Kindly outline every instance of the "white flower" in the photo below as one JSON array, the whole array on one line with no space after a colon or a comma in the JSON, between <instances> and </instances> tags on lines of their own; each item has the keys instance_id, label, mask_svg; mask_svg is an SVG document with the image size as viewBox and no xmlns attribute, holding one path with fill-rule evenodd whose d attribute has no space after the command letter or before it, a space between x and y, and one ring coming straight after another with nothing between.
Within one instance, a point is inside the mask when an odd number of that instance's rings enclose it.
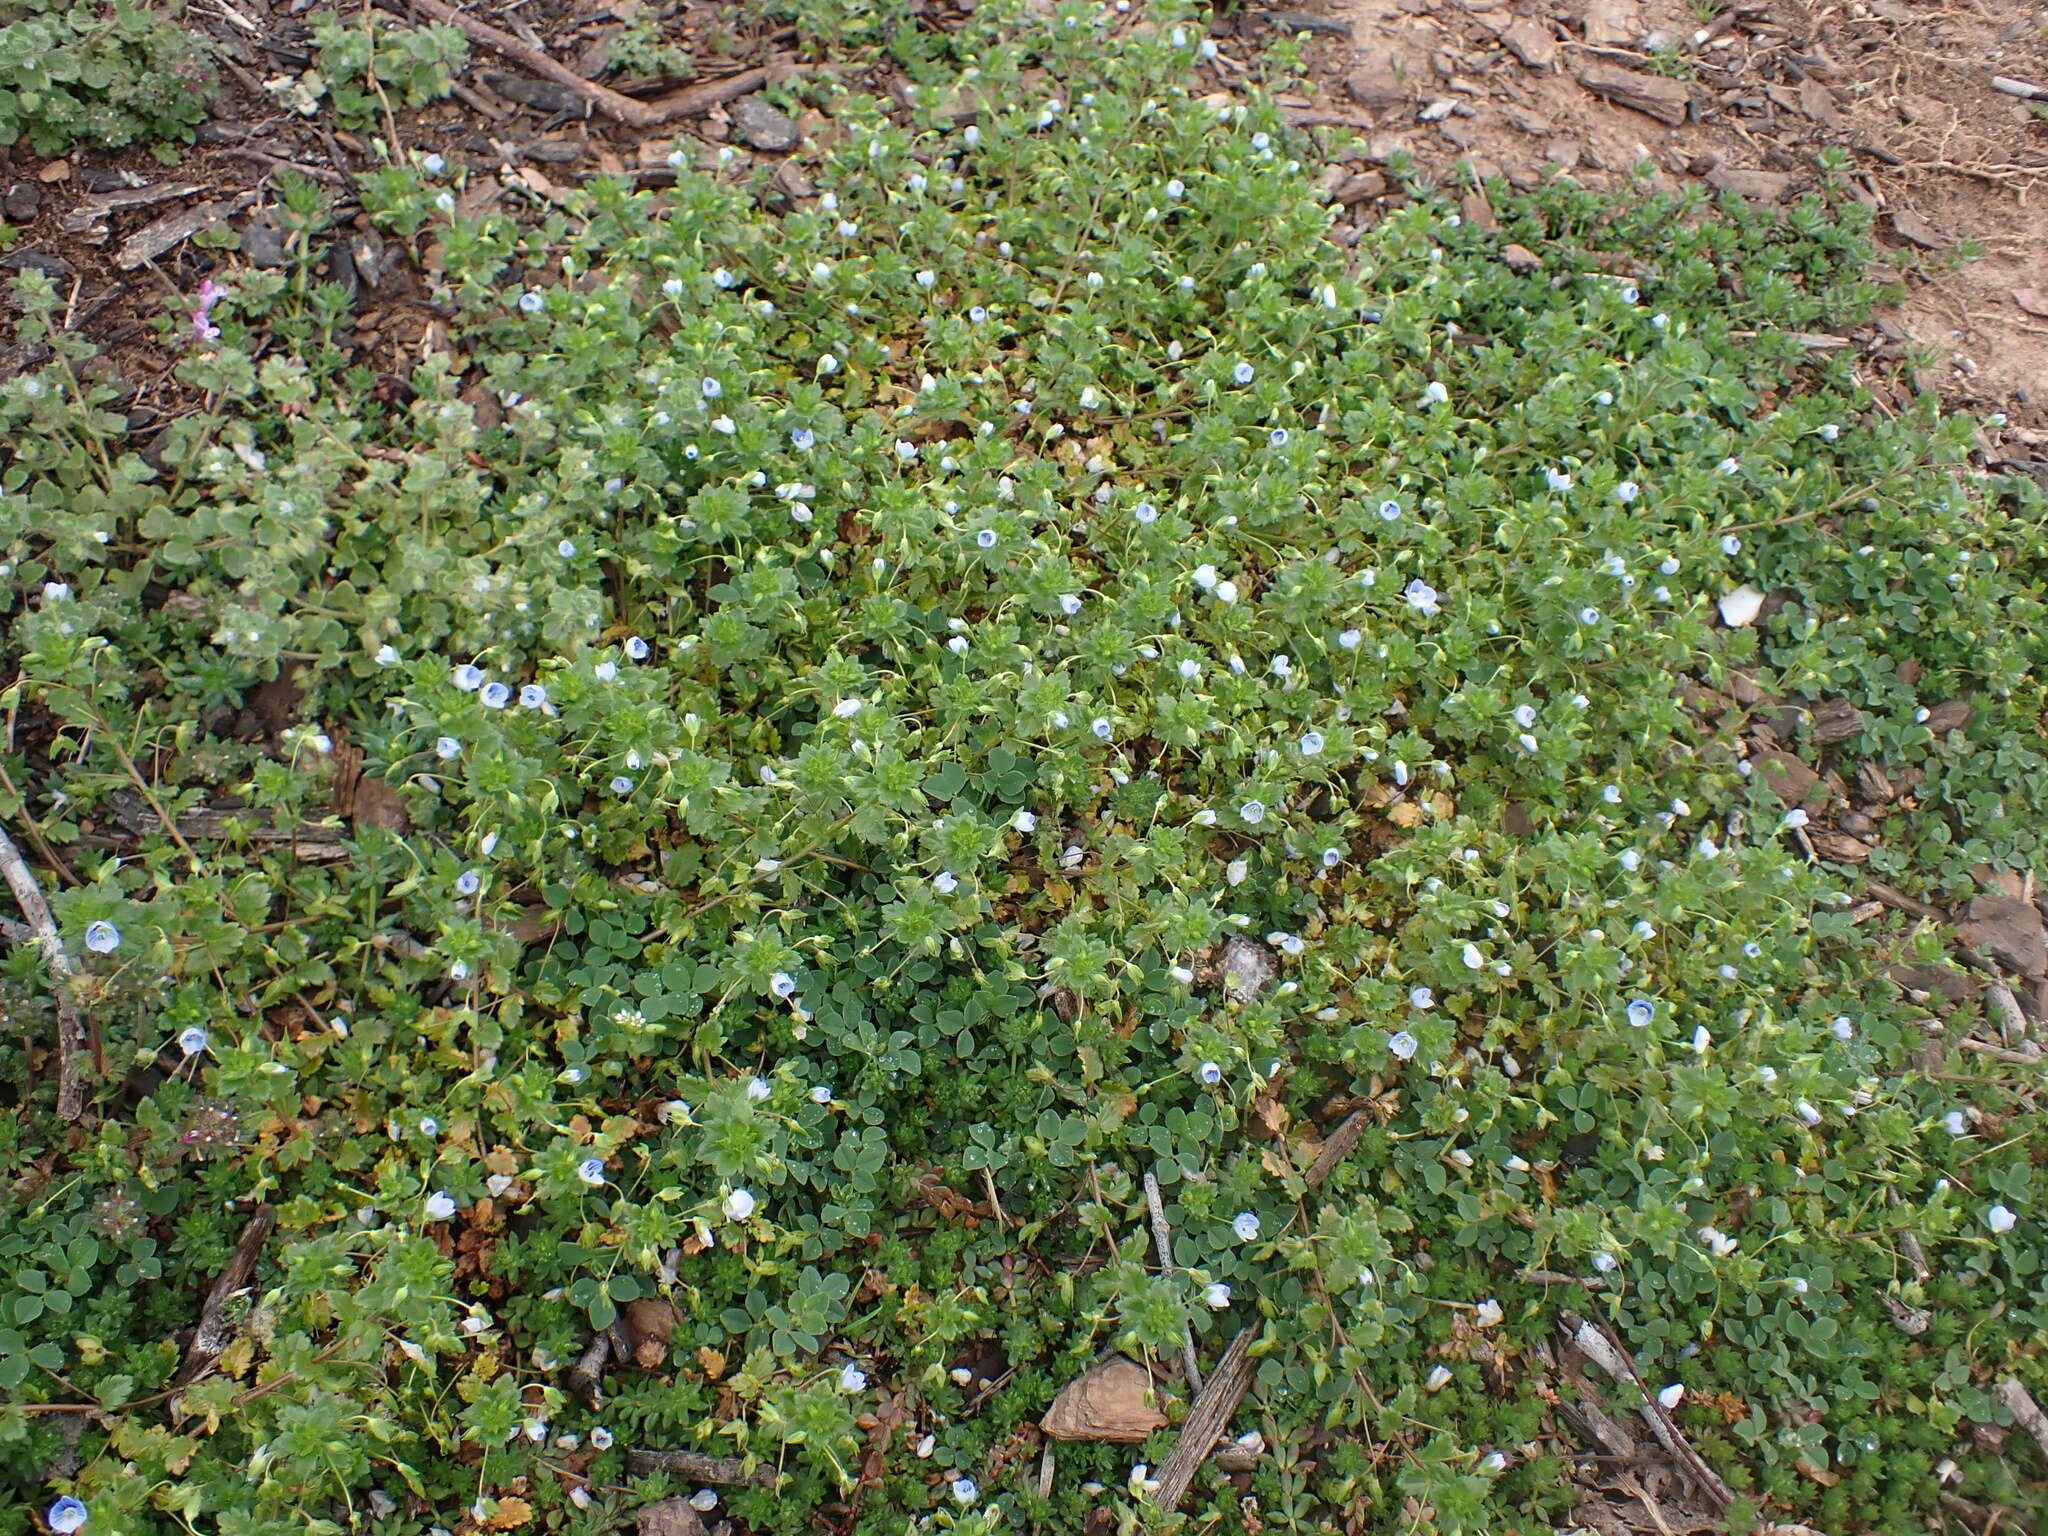
<instances>
[{"instance_id":1,"label":"white flower","mask_svg":"<svg viewBox=\"0 0 2048 1536\"><path fill-rule=\"evenodd\" d=\"M207 1049L208 1035L206 1030L199 1026L190 1026L179 1033L178 1042L182 1054L186 1057L191 1057Z\"/></svg>"},{"instance_id":2,"label":"white flower","mask_svg":"<svg viewBox=\"0 0 2048 1536\"><path fill-rule=\"evenodd\" d=\"M950 871L941 871L931 882L933 889L942 895L951 894L957 889L959 881Z\"/></svg>"},{"instance_id":3,"label":"white flower","mask_svg":"<svg viewBox=\"0 0 2048 1536\"><path fill-rule=\"evenodd\" d=\"M1668 1410L1677 1408L1685 1395L1685 1389L1681 1383L1671 1383L1657 1393L1657 1401L1664 1408Z\"/></svg>"},{"instance_id":4,"label":"white flower","mask_svg":"<svg viewBox=\"0 0 2048 1536\"><path fill-rule=\"evenodd\" d=\"M1439 593L1420 578L1412 579L1404 590L1403 596L1413 608L1426 616L1433 616L1440 611Z\"/></svg>"},{"instance_id":5,"label":"white flower","mask_svg":"<svg viewBox=\"0 0 2048 1536\"><path fill-rule=\"evenodd\" d=\"M424 1211L428 1220L438 1222L447 1220L453 1217L457 1210L457 1205L453 1198L444 1192L436 1191L428 1196L424 1204Z\"/></svg>"},{"instance_id":6,"label":"white flower","mask_svg":"<svg viewBox=\"0 0 2048 1536\"><path fill-rule=\"evenodd\" d=\"M1339 633L1337 638L1339 646L1345 649L1357 649L1362 642L1362 632L1355 628L1349 628Z\"/></svg>"},{"instance_id":7,"label":"white flower","mask_svg":"<svg viewBox=\"0 0 2048 1536\"><path fill-rule=\"evenodd\" d=\"M1823 1117L1820 1111L1807 1100L1801 1099L1796 1102L1795 1108L1800 1118L1808 1125L1816 1125L1820 1123Z\"/></svg>"},{"instance_id":8,"label":"white flower","mask_svg":"<svg viewBox=\"0 0 2048 1536\"><path fill-rule=\"evenodd\" d=\"M1248 877L1249 871L1248 861L1241 859L1229 861L1226 867L1225 876L1227 884L1234 887L1240 884Z\"/></svg>"},{"instance_id":9,"label":"white flower","mask_svg":"<svg viewBox=\"0 0 2048 1536\"><path fill-rule=\"evenodd\" d=\"M1241 1242L1251 1242L1259 1236L1260 1228L1260 1219L1257 1214L1249 1211L1242 1211L1232 1219L1232 1231Z\"/></svg>"},{"instance_id":10,"label":"white flower","mask_svg":"<svg viewBox=\"0 0 2048 1536\"><path fill-rule=\"evenodd\" d=\"M1431 381L1424 391L1424 400L1429 403L1447 403L1449 398L1448 388L1440 381Z\"/></svg>"},{"instance_id":11,"label":"white flower","mask_svg":"<svg viewBox=\"0 0 2048 1536\"><path fill-rule=\"evenodd\" d=\"M111 922L100 920L90 924L85 931L84 942L87 949L93 952L103 954L111 953L121 945L122 937L117 927Z\"/></svg>"},{"instance_id":12,"label":"white flower","mask_svg":"<svg viewBox=\"0 0 2048 1536\"><path fill-rule=\"evenodd\" d=\"M750 1078L746 1087L746 1096L749 1100L757 1102L764 1101L772 1095L772 1088L765 1078L757 1075Z\"/></svg>"},{"instance_id":13,"label":"white flower","mask_svg":"<svg viewBox=\"0 0 2048 1536\"><path fill-rule=\"evenodd\" d=\"M1569 474L1559 470L1546 468L1545 477L1548 488L1554 492L1563 492L1572 488L1573 480Z\"/></svg>"},{"instance_id":14,"label":"white flower","mask_svg":"<svg viewBox=\"0 0 2048 1536\"><path fill-rule=\"evenodd\" d=\"M1594 1253L1591 1261L1594 1268L1601 1273L1609 1273L1615 1270L1618 1262L1612 1254L1603 1251Z\"/></svg>"},{"instance_id":15,"label":"white flower","mask_svg":"<svg viewBox=\"0 0 2048 1536\"><path fill-rule=\"evenodd\" d=\"M577 1169L577 1176L586 1186L597 1187L603 1185L606 1177L604 1163L601 1158L592 1157L581 1162Z\"/></svg>"},{"instance_id":16,"label":"white flower","mask_svg":"<svg viewBox=\"0 0 2048 1536\"><path fill-rule=\"evenodd\" d=\"M1446 1366L1438 1365L1432 1369L1425 1381L1425 1390L1432 1393L1440 1391L1454 1380L1453 1374Z\"/></svg>"},{"instance_id":17,"label":"white flower","mask_svg":"<svg viewBox=\"0 0 2048 1536\"><path fill-rule=\"evenodd\" d=\"M1640 493L1640 489L1636 482L1625 480L1616 487L1614 493L1617 499L1625 503L1634 502Z\"/></svg>"},{"instance_id":18,"label":"white flower","mask_svg":"<svg viewBox=\"0 0 2048 1536\"><path fill-rule=\"evenodd\" d=\"M1416 1037L1408 1031L1403 1030L1392 1033L1387 1039L1387 1048L1392 1055L1401 1060L1412 1060L1419 1048L1419 1043Z\"/></svg>"},{"instance_id":19,"label":"white flower","mask_svg":"<svg viewBox=\"0 0 2048 1536\"><path fill-rule=\"evenodd\" d=\"M978 1486L972 1478L964 1477L954 1479L951 1485L951 1492L956 1502L965 1505L973 1503L978 1495ZM969 133L974 132L970 127Z\"/></svg>"},{"instance_id":20,"label":"white flower","mask_svg":"<svg viewBox=\"0 0 2048 1536\"><path fill-rule=\"evenodd\" d=\"M400 659L399 653L393 645L387 643L380 646L374 657L375 663L380 666L385 667L397 664Z\"/></svg>"},{"instance_id":21,"label":"white flower","mask_svg":"<svg viewBox=\"0 0 2048 1536\"><path fill-rule=\"evenodd\" d=\"M832 1088L828 1085L817 1085L810 1090L809 1095L812 1102L821 1105L829 1105L832 1100Z\"/></svg>"},{"instance_id":22,"label":"white flower","mask_svg":"<svg viewBox=\"0 0 2048 1536\"><path fill-rule=\"evenodd\" d=\"M722 1202L722 1211L730 1221L744 1221L753 1215L756 1209L756 1198L748 1191L742 1188L733 1190L725 1196Z\"/></svg>"},{"instance_id":23,"label":"white flower","mask_svg":"<svg viewBox=\"0 0 2048 1536\"><path fill-rule=\"evenodd\" d=\"M601 1452L609 1449L615 1443L613 1434L607 1427L599 1426L592 1429L589 1436L590 1443L593 1449Z\"/></svg>"},{"instance_id":24,"label":"white flower","mask_svg":"<svg viewBox=\"0 0 2048 1536\"><path fill-rule=\"evenodd\" d=\"M1231 1302L1231 1288L1227 1283L1216 1282L1208 1285L1203 1292L1205 1304L1212 1309L1219 1310L1226 1308Z\"/></svg>"},{"instance_id":25,"label":"white flower","mask_svg":"<svg viewBox=\"0 0 2048 1536\"><path fill-rule=\"evenodd\" d=\"M1409 992L1409 999L1412 1007L1419 1011L1425 1011L1434 1007L1435 1001L1432 989L1427 986L1416 986Z\"/></svg>"},{"instance_id":26,"label":"white flower","mask_svg":"<svg viewBox=\"0 0 2048 1536\"><path fill-rule=\"evenodd\" d=\"M1504 1471L1508 1463L1505 1455L1497 1450L1483 1457L1478 1465L1478 1470L1482 1475L1493 1476L1498 1475Z\"/></svg>"},{"instance_id":27,"label":"white flower","mask_svg":"<svg viewBox=\"0 0 2048 1536\"><path fill-rule=\"evenodd\" d=\"M1961 1137L1968 1133L1968 1126L1965 1114L1959 1110L1953 1110L1944 1115L1942 1124L1951 1136Z\"/></svg>"},{"instance_id":28,"label":"white flower","mask_svg":"<svg viewBox=\"0 0 2048 1536\"><path fill-rule=\"evenodd\" d=\"M1219 582L1214 590L1214 594L1219 601L1225 604L1234 603L1239 595L1239 588L1234 581L1226 579Z\"/></svg>"},{"instance_id":29,"label":"white flower","mask_svg":"<svg viewBox=\"0 0 2048 1536\"><path fill-rule=\"evenodd\" d=\"M868 1384L867 1374L856 1364L848 1363L839 1372L839 1383L842 1390L849 1393L856 1393L865 1389Z\"/></svg>"},{"instance_id":30,"label":"white flower","mask_svg":"<svg viewBox=\"0 0 2048 1536\"><path fill-rule=\"evenodd\" d=\"M2012 1231L2018 1219L2014 1212L2002 1204L1995 1204L1986 1213L1985 1219L1988 1227L1995 1234L2002 1234Z\"/></svg>"},{"instance_id":31,"label":"white flower","mask_svg":"<svg viewBox=\"0 0 2048 1536\"><path fill-rule=\"evenodd\" d=\"M1014 830L1021 834L1028 835L1035 831L1038 823L1038 815L1028 810L1020 809L1012 816L1011 823Z\"/></svg>"}]
</instances>

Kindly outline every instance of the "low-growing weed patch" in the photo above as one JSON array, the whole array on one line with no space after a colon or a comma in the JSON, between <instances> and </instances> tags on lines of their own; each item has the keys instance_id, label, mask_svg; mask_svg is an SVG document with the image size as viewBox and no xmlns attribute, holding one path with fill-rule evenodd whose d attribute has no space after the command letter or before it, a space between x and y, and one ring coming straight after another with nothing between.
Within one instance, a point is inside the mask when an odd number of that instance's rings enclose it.
<instances>
[{"instance_id":1,"label":"low-growing weed patch","mask_svg":"<svg viewBox=\"0 0 2048 1536\"><path fill-rule=\"evenodd\" d=\"M1970 422L1874 412L1851 367L1798 337L1869 311L1867 211L1844 194L1771 218L1687 196L1608 202L1560 182L1476 229L1424 186L1349 251L1328 243L1312 144L1268 103L1191 96L1200 27L1072 3L892 40L912 108L819 84L835 130L808 200L764 213L766 167L682 155L672 191L602 181L545 218L468 217L446 167L399 163L365 180L363 200L431 273L449 337L402 380L343 365L341 297L306 270L243 273L175 314L204 403L143 449L79 373L47 282L18 280L60 363L0 387L9 678L0 813L49 886L92 1032L88 1115L57 1119L52 999L32 945L7 960L0 1481L15 1508L75 1496L98 1531L601 1530L685 1479L628 1479L633 1447L752 1459L781 1480L719 1495L740 1531L1078 1531L1097 1506L1139 1528L1172 1424L1141 1445L1062 1445L1044 1497L1035 1424L1059 1387L1112 1347L1158 1365L1169 1419L1186 1409L1173 1362L1261 1326L1255 1383L1231 1430L1264 1436L1255 1472L1203 1472L1184 1508L1200 1528L1535 1533L1573 1521L1550 1343L1566 1310L1607 1324L1752 1519L1881 1532L1927 1529L1940 1493L2025 1510L2039 1472L1992 1391L2008 1375L2044 1390L2041 1221L2026 1081L1956 1056L1887 970L1939 958L1938 938L1851 910L1858 873L1811 858L1739 729L1738 690L1855 709L1838 751L1915 784L1870 867L1938 902L2042 852L2042 496L1969 474ZM277 1224L196 1374L183 1337L260 1201ZM1366 1109L1365 1134L1316 1191L1304 1178L1334 1126ZM617 1330L599 1407L569 1380L594 1336ZM1174 1262L1156 1263L1141 1179L1160 1183ZM1755 624L1726 628L1716 604L1743 586L1771 596Z\"/></svg>"}]
</instances>

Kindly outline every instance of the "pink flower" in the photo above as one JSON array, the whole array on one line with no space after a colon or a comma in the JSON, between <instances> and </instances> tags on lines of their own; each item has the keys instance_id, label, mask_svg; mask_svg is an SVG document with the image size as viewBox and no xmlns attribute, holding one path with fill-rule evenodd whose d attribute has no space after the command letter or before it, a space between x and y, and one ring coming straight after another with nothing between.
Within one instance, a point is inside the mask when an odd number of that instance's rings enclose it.
<instances>
[{"instance_id":1,"label":"pink flower","mask_svg":"<svg viewBox=\"0 0 2048 1536\"><path fill-rule=\"evenodd\" d=\"M202 341L218 340L220 333L218 327L211 324L209 318L210 310L225 296L225 291L209 279L203 281L198 292L198 307L189 313L195 338Z\"/></svg>"}]
</instances>

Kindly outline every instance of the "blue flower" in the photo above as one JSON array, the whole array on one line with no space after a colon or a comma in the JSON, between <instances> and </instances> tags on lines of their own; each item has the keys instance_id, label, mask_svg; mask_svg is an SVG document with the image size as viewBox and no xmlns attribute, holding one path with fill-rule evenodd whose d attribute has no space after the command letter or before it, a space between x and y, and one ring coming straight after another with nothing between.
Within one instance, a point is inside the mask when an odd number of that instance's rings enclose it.
<instances>
[{"instance_id":1,"label":"blue flower","mask_svg":"<svg viewBox=\"0 0 2048 1536\"><path fill-rule=\"evenodd\" d=\"M1253 1242L1260 1234L1260 1219L1257 1214L1249 1211L1241 1211L1232 1219L1232 1228L1234 1233L1241 1242Z\"/></svg>"},{"instance_id":2,"label":"blue flower","mask_svg":"<svg viewBox=\"0 0 2048 1536\"><path fill-rule=\"evenodd\" d=\"M972 1504L978 1495L978 1487L974 1480L965 1476L954 1479L950 1486L952 1495L957 1502L963 1505ZM974 132L970 127L969 132Z\"/></svg>"},{"instance_id":3,"label":"blue flower","mask_svg":"<svg viewBox=\"0 0 2048 1536\"><path fill-rule=\"evenodd\" d=\"M1276 448L1284 446L1289 440L1289 432L1283 427L1273 429L1269 434L1269 444Z\"/></svg>"},{"instance_id":4,"label":"blue flower","mask_svg":"<svg viewBox=\"0 0 2048 1536\"><path fill-rule=\"evenodd\" d=\"M631 792L634 787L634 780L626 775L616 775L609 782L609 787L613 793L623 796Z\"/></svg>"},{"instance_id":5,"label":"blue flower","mask_svg":"<svg viewBox=\"0 0 2048 1536\"><path fill-rule=\"evenodd\" d=\"M1402 514L1402 508L1399 502L1391 498L1382 501L1378 507L1378 514L1382 520L1390 523L1398 520Z\"/></svg>"},{"instance_id":6,"label":"blue flower","mask_svg":"<svg viewBox=\"0 0 2048 1536\"><path fill-rule=\"evenodd\" d=\"M799 451L807 451L815 445L815 434L811 429L800 427L792 430L790 436L792 446Z\"/></svg>"},{"instance_id":7,"label":"blue flower","mask_svg":"<svg viewBox=\"0 0 2048 1536\"><path fill-rule=\"evenodd\" d=\"M543 308L545 301L544 295L537 291L528 291L521 296L518 302L521 309L528 313L534 313Z\"/></svg>"},{"instance_id":8,"label":"blue flower","mask_svg":"<svg viewBox=\"0 0 2048 1536\"><path fill-rule=\"evenodd\" d=\"M1137 504L1133 511L1134 518L1141 524L1150 524L1156 520L1158 515L1156 507L1148 501L1144 501Z\"/></svg>"},{"instance_id":9,"label":"blue flower","mask_svg":"<svg viewBox=\"0 0 2048 1536\"><path fill-rule=\"evenodd\" d=\"M1649 1000L1639 997L1630 1000L1626 1006L1626 1017L1630 1026L1638 1028L1646 1027L1652 1023L1654 1018L1654 1006Z\"/></svg>"},{"instance_id":10,"label":"blue flower","mask_svg":"<svg viewBox=\"0 0 2048 1536\"><path fill-rule=\"evenodd\" d=\"M190 1026L183 1030L178 1037L178 1042L181 1053L186 1057L191 1057L206 1050L208 1043L208 1035L206 1030L199 1026Z\"/></svg>"},{"instance_id":11,"label":"blue flower","mask_svg":"<svg viewBox=\"0 0 2048 1536\"><path fill-rule=\"evenodd\" d=\"M1409 999L1412 1007L1419 1011L1425 1011L1434 1007L1435 1001L1433 990L1425 985L1418 985L1410 990Z\"/></svg>"},{"instance_id":12,"label":"blue flower","mask_svg":"<svg viewBox=\"0 0 2048 1536\"><path fill-rule=\"evenodd\" d=\"M1420 578L1412 579L1402 594L1410 605L1425 616L1433 616L1440 611L1439 593Z\"/></svg>"},{"instance_id":13,"label":"blue flower","mask_svg":"<svg viewBox=\"0 0 2048 1536\"><path fill-rule=\"evenodd\" d=\"M628 637L624 644L625 654L634 661L646 660L650 654L650 647L647 641L636 635Z\"/></svg>"},{"instance_id":14,"label":"blue flower","mask_svg":"<svg viewBox=\"0 0 2048 1536\"><path fill-rule=\"evenodd\" d=\"M1724 554L1732 556L1738 553L1742 546L1740 538L1731 534L1723 537L1720 541L1720 546Z\"/></svg>"},{"instance_id":15,"label":"blue flower","mask_svg":"<svg viewBox=\"0 0 2048 1536\"><path fill-rule=\"evenodd\" d=\"M530 683L520 687L518 698L522 708L537 709L544 707L547 702L547 691L542 685Z\"/></svg>"},{"instance_id":16,"label":"blue flower","mask_svg":"<svg viewBox=\"0 0 2048 1536\"><path fill-rule=\"evenodd\" d=\"M1113 734L1113 727L1110 721L1105 717L1096 717L1091 722L1090 729L1097 738L1106 742L1110 740Z\"/></svg>"},{"instance_id":17,"label":"blue flower","mask_svg":"<svg viewBox=\"0 0 2048 1536\"><path fill-rule=\"evenodd\" d=\"M785 999L793 995L796 989L796 982L787 972L775 972L770 979L770 990L774 996Z\"/></svg>"},{"instance_id":18,"label":"blue flower","mask_svg":"<svg viewBox=\"0 0 2048 1536\"><path fill-rule=\"evenodd\" d=\"M46 1511L45 1520L50 1530L61 1536L66 1536L79 1530L86 1524L89 1512L86 1504L69 1495L58 1498Z\"/></svg>"},{"instance_id":19,"label":"blue flower","mask_svg":"<svg viewBox=\"0 0 2048 1536\"><path fill-rule=\"evenodd\" d=\"M986 550L994 548L998 542L999 536L996 530L989 528L979 530L976 536L976 543L981 549Z\"/></svg>"},{"instance_id":20,"label":"blue flower","mask_svg":"<svg viewBox=\"0 0 2048 1536\"><path fill-rule=\"evenodd\" d=\"M458 894L464 896L474 895L480 890L482 882L480 874L474 870L464 870L454 884Z\"/></svg>"},{"instance_id":21,"label":"blue flower","mask_svg":"<svg viewBox=\"0 0 2048 1536\"><path fill-rule=\"evenodd\" d=\"M1198 1070L1197 1075L1201 1082L1208 1085L1215 1085L1221 1081L1223 1074L1219 1064L1212 1061L1202 1063Z\"/></svg>"},{"instance_id":22,"label":"blue flower","mask_svg":"<svg viewBox=\"0 0 2048 1536\"><path fill-rule=\"evenodd\" d=\"M506 708L512 698L511 689L503 683L493 682L484 685L479 693L479 700L487 708L496 710Z\"/></svg>"},{"instance_id":23,"label":"blue flower","mask_svg":"<svg viewBox=\"0 0 2048 1536\"><path fill-rule=\"evenodd\" d=\"M610 1449L615 1442L614 1434L606 1427L601 1425L592 1429L589 1436L590 1445L595 1450L600 1452Z\"/></svg>"},{"instance_id":24,"label":"blue flower","mask_svg":"<svg viewBox=\"0 0 2048 1536\"><path fill-rule=\"evenodd\" d=\"M947 895L952 893L958 888L958 880L950 871L941 871L931 882L933 889L941 895Z\"/></svg>"},{"instance_id":25,"label":"blue flower","mask_svg":"<svg viewBox=\"0 0 2048 1536\"><path fill-rule=\"evenodd\" d=\"M463 691L476 691L484 681L484 673L472 664L463 664L454 668L451 677L454 686Z\"/></svg>"},{"instance_id":26,"label":"blue flower","mask_svg":"<svg viewBox=\"0 0 2048 1536\"><path fill-rule=\"evenodd\" d=\"M1256 799L1245 801L1239 808L1239 816L1247 825L1256 825L1263 821L1267 809L1263 802Z\"/></svg>"},{"instance_id":27,"label":"blue flower","mask_svg":"<svg viewBox=\"0 0 2048 1536\"><path fill-rule=\"evenodd\" d=\"M1251 383L1255 375L1255 370L1249 362L1239 362L1233 369L1233 378L1236 383L1241 386Z\"/></svg>"},{"instance_id":28,"label":"blue flower","mask_svg":"<svg viewBox=\"0 0 2048 1536\"><path fill-rule=\"evenodd\" d=\"M573 559L576 553L576 547L573 541L565 538L558 543L557 550L559 557L565 560Z\"/></svg>"},{"instance_id":29,"label":"blue flower","mask_svg":"<svg viewBox=\"0 0 2048 1536\"><path fill-rule=\"evenodd\" d=\"M85 948L95 953L108 954L118 948L121 942L121 935L117 927L111 922L100 920L92 923L87 927L84 937Z\"/></svg>"},{"instance_id":30,"label":"blue flower","mask_svg":"<svg viewBox=\"0 0 2048 1536\"><path fill-rule=\"evenodd\" d=\"M599 1187L605 1182L606 1172L603 1160L594 1156L578 1164L577 1175L580 1181L591 1187Z\"/></svg>"},{"instance_id":31,"label":"blue flower","mask_svg":"<svg viewBox=\"0 0 2048 1536\"><path fill-rule=\"evenodd\" d=\"M1325 744L1324 738L1320 732L1310 730L1301 737L1299 744L1299 750L1302 756L1307 757L1316 756L1323 751Z\"/></svg>"}]
</instances>

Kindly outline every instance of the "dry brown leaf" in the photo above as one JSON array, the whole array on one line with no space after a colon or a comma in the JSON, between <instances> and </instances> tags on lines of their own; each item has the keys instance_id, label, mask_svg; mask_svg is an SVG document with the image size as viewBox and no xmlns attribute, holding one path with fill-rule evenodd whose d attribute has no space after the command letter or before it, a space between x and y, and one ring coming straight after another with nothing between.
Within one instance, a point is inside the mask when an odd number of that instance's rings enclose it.
<instances>
[{"instance_id":1,"label":"dry brown leaf","mask_svg":"<svg viewBox=\"0 0 2048 1536\"><path fill-rule=\"evenodd\" d=\"M1120 1443L1138 1443L1169 1421L1157 1405L1151 1375L1143 1366L1123 1355L1114 1355L1096 1363L1060 1391L1042 1419L1041 1427L1049 1437L1060 1440Z\"/></svg>"},{"instance_id":2,"label":"dry brown leaf","mask_svg":"<svg viewBox=\"0 0 2048 1536\"><path fill-rule=\"evenodd\" d=\"M513 1529L530 1521L533 1515L532 1506L520 1497L508 1497L498 1500L491 1522L493 1528L501 1530Z\"/></svg>"}]
</instances>

